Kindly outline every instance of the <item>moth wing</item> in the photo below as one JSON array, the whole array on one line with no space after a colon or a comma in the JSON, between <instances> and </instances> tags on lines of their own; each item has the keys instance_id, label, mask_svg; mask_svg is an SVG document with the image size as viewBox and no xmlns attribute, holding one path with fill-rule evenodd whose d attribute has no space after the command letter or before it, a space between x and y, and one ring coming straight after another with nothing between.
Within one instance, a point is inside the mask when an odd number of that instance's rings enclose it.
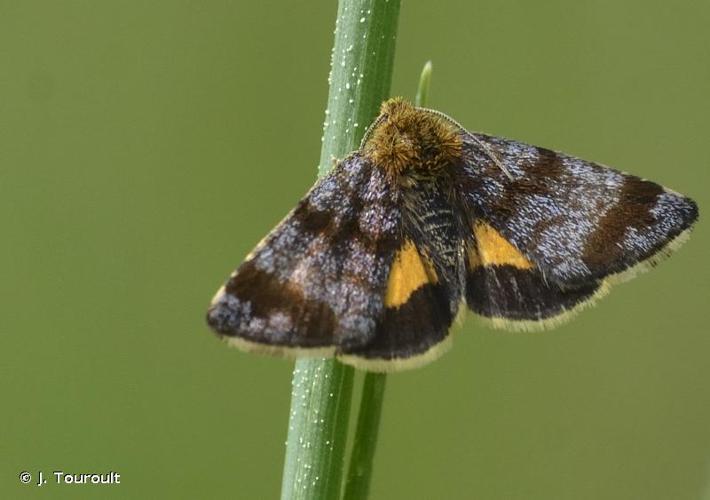
<instances>
[{"instance_id":1,"label":"moth wing","mask_svg":"<svg viewBox=\"0 0 710 500\"><path fill-rule=\"evenodd\" d=\"M389 266L384 298L384 310L378 319L374 337L366 344L341 348L338 356L341 361L371 371L396 371L418 367L433 361L446 351L450 344L450 328L459 308L461 300L460 274L458 269L461 244L459 219L449 201L450 190L434 182L422 182L402 195L402 238Z\"/></svg>"},{"instance_id":2,"label":"moth wing","mask_svg":"<svg viewBox=\"0 0 710 500\"><path fill-rule=\"evenodd\" d=\"M491 226L479 220L473 224L474 240L470 242L467 249L465 298L468 306L475 313L489 321L493 327L517 330L535 330L553 327L572 317L577 311L591 304L609 289L605 281L593 281L572 287L563 287L552 281L547 280L543 272Z\"/></svg>"},{"instance_id":3,"label":"moth wing","mask_svg":"<svg viewBox=\"0 0 710 500\"><path fill-rule=\"evenodd\" d=\"M356 154L342 161L327 175L320 180L289 215L258 245L215 296L208 311L207 320L212 329L234 346L247 350L295 356L305 354L332 355L338 347L365 344L374 336L376 321L383 309L383 295L392 256L398 243L399 214L388 181L365 159Z\"/></svg>"},{"instance_id":4,"label":"moth wing","mask_svg":"<svg viewBox=\"0 0 710 500\"><path fill-rule=\"evenodd\" d=\"M467 249L466 298L469 307L476 313L491 320L493 326L529 330L555 326L606 293L611 283L645 269L673 251L684 241L698 214L694 201L652 182L564 154L510 140L478 134L464 134L461 194L473 235Z\"/></svg>"},{"instance_id":5,"label":"moth wing","mask_svg":"<svg viewBox=\"0 0 710 500\"><path fill-rule=\"evenodd\" d=\"M395 254L389 273L384 299L384 309L377 322L374 335L368 344L345 346L339 350L338 357L342 362L370 371L383 372L397 371L419 367L436 359L450 347L450 328L456 313L458 300L453 308L452 298L456 296L457 290L441 280L428 255L409 238L405 238Z\"/></svg>"},{"instance_id":6,"label":"moth wing","mask_svg":"<svg viewBox=\"0 0 710 500\"><path fill-rule=\"evenodd\" d=\"M480 134L464 134L463 149L464 166L461 182L462 195L472 218L485 221L539 268L546 280L566 288L589 284L629 271L620 277L630 277L634 271L642 270L677 248L687 238L688 232L698 215L697 205L690 199L647 180L564 154L514 141Z\"/></svg>"}]
</instances>

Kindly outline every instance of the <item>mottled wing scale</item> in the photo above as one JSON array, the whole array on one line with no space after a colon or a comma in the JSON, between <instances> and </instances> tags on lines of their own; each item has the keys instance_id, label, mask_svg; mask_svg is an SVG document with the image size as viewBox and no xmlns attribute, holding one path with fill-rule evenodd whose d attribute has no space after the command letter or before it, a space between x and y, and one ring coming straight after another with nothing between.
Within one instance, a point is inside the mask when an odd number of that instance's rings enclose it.
<instances>
[{"instance_id":1,"label":"mottled wing scale","mask_svg":"<svg viewBox=\"0 0 710 500\"><path fill-rule=\"evenodd\" d=\"M376 334L368 344L344 350L340 359L356 366L373 371L393 371L417 367L436 359L450 347L450 328L459 309L461 298L461 286L458 267L458 251L461 247L459 228L451 206L447 200L447 189L435 182L422 181L413 190L402 191L402 231L405 236L395 256L389 274L384 300L385 309L377 324Z\"/></svg>"},{"instance_id":2,"label":"mottled wing scale","mask_svg":"<svg viewBox=\"0 0 710 500\"><path fill-rule=\"evenodd\" d=\"M374 336L376 319L381 315L389 265L400 242L400 213L396 203L396 194L391 192L384 176L367 161L357 154L341 162L310 191L292 212L258 245L215 297L208 312L208 321L211 327L231 343L245 349L288 355L310 354L333 355L338 348L366 344Z\"/></svg>"},{"instance_id":3,"label":"mottled wing scale","mask_svg":"<svg viewBox=\"0 0 710 500\"><path fill-rule=\"evenodd\" d=\"M354 155L338 165L313 188L291 213L256 248L216 295L208 312L208 324L230 343L242 349L293 357L302 355L337 356L344 362L372 371L386 371L414 367L430 361L444 352L454 314L451 297L457 295L438 274L431 257L414 242L422 240L418 235L410 236L390 184L365 158Z\"/></svg>"},{"instance_id":4,"label":"mottled wing scale","mask_svg":"<svg viewBox=\"0 0 710 500\"><path fill-rule=\"evenodd\" d=\"M476 234L476 245L469 250L470 262L466 294L469 305L474 312L493 320L494 325L522 329L552 326L605 293L612 281L627 278L655 263L682 243L697 215L697 207L693 201L652 182L560 153L510 140L478 134L464 134L462 196ZM487 262L480 250L481 245L496 248L504 247L520 255L509 262ZM476 227L487 227L479 235Z\"/></svg>"},{"instance_id":5,"label":"mottled wing scale","mask_svg":"<svg viewBox=\"0 0 710 500\"><path fill-rule=\"evenodd\" d=\"M372 371L392 371L420 366L429 362L443 354L449 346L449 330L455 315L451 310L448 286L438 280L436 272L426 256L423 256L411 240L405 240L404 245L397 253L390 272L385 300L385 308L377 323L376 333L368 344L343 349L339 359L349 364Z\"/></svg>"},{"instance_id":6,"label":"mottled wing scale","mask_svg":"<svg viewBox=\"0 0 710 500\"><path fill-rule=\"evenodd\" d=\"M591 304L594 299L605 293L607 287L603 284L595 282L572 288L563 288L553 282L548 282L540 269L488 224L479 220L473 224L474 242L468 249L467 258L466 302L473 312L490 321L491 325L497 328L505 328L519 330L533 330L553 326L567 319L580 308Z\"/></svg>"}]
</instances>

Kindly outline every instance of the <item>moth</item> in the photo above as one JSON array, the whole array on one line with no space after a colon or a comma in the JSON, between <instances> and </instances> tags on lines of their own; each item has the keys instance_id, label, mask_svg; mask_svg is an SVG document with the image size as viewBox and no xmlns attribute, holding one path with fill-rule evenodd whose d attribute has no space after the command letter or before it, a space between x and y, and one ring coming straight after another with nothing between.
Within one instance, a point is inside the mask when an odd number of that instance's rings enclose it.
<instances>
[{"instance_id":1,"label":"moth","mask_svg":"<svg viewBox=\"0 0 710 500\"><path fill-rule=\"evenodd\" d=\"M209 326L230 344L247 351L290 356L335 356L341 361L369 371L395 371L424 365L440 356L451 343L450 329L457 315L467 308L496 327L530 331L556 326L607 293L610 286L652 266L683 244L699 214L694 201L656 183L558 152L499 137L470 132L441 112L413 106L399 97L382 103L380 114L368 130L359 149L337 163L329 174L321 178L279 225L258 244L215 296L206 315Z\"/></svg>"}]
</instances>

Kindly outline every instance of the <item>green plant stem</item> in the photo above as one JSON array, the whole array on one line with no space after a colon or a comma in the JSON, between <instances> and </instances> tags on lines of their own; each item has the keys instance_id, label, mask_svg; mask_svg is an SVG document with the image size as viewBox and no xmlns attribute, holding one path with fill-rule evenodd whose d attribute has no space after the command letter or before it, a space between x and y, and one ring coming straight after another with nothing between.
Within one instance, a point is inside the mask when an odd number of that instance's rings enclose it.
<instances>
[{"instance_id":1,"label":"green plant stem","mask_svg":"<svg viewBox=\"0 0 710 500\"><path fill-rule=\"evenodd\" d=\"M353 370L331 359L315 359L305 358L297 360L293 375L290 417L282 484L281 499L323 499L339 497L343 456L344 456L353 382Z\"/></svg>"},{"instance_id":2,"label":"green plant stem","mask_svg":"<svg viewBox=\"0 0 710 500\"><path fill-rule=\"evenodd\" d=\"M368 372L364 377L362 392L357 424L345 488L343 500L353 500L364 499L368 497L373 468L373 461L376 447L386 382L386 374Z\"/></svg>"},{"instance_id":3,"label":"green plant stem","mask_svg":"<svg viewBox=\"0 0 710 500\"><path fill-rule=\"evenodd\" d=\"M377 114L380 103L389 95L400 1L396 0L340 0L338 8L329 82L329 92L319 170L321 176L329 171L335 160L356 149L367 126ZM282 486L281 499L335 499L340 497L340 493L354 370L332 359L303 359L296 360L292 383L293 387Z\"/></svg>"},{"instance_id":4,"label":"green plant stem","mask_svg":"<svg viewBox=\"0 0 710 500\"><path fill-rule=\"evenodd\" d=\"M386 382L386 374L378 373L365 373L358 419L344 493L343 500L355 500L364 499L368 497L373 468L373 461L376 447ZM423 66L416 95L415 104L423 107L427 105L432 71L432 65L430 61Z\"/></svg>"}]
</instances>

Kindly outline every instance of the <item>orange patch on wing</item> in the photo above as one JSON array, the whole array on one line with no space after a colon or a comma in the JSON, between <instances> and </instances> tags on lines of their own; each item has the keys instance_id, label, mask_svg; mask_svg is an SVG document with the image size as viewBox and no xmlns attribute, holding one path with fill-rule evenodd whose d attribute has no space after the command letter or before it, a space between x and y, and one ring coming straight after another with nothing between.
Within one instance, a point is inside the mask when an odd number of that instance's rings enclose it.
<instances>
[{"instance_id":1,"label":"orange patch on wing","mask_svg":"<svg viewBox=\"0 0 710 500\"><path fill-rule=\"evenodd\" d=\"M388 279L384 302L385 307L398 307L407 302L411 295L418 289L428 283L438 283L438 278L434 269L430 262L422 257L413 242L407 240L395 255Z\"/></svg>"},{"instance_id":2,"label":"orange patch on wing","mask_svg":"<svg viewBox=\"0 0 710 500\"><path fill-rule=\"evenodd\" d=\"M489 225L483 222L477 221L474 226L474 233L476 241L476 249L469 250L468 257L471 268L481 265L487 266L502 265L509 265L521 269L529 269L534 267L534 264L529 260L497 231Z\"/></svg>"}]
</instances>

